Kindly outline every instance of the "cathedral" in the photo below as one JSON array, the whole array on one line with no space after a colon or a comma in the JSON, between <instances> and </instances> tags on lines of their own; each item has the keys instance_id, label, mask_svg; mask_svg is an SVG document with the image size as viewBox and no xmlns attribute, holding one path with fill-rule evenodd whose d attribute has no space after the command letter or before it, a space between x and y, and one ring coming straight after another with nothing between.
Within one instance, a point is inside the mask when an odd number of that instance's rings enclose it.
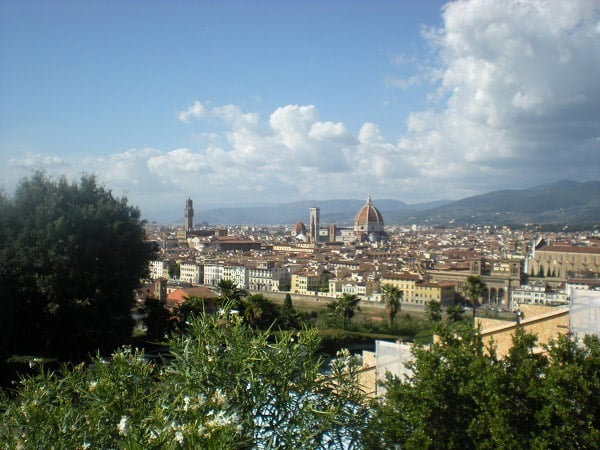
<instances>
[{"instance_id":1,"label":"cathedral","mask_svg":"<svg viewBox=\"0 0 600 450\"><path fill-rule=\"evenodd\" d=\"M294 226L293 233L296 239L313 243L317 242L342 243L367 242L379 242L386 239L386 234L384 230L384 223L382 215L372 202L369 195L366 202L359 210L354 217L354 227L340 227L334 224L323 226L320 225L320 209L316 207L310 208L309 226L308 233L306 228L302 222L299 222Z\"/></svg>"}]
</instances>

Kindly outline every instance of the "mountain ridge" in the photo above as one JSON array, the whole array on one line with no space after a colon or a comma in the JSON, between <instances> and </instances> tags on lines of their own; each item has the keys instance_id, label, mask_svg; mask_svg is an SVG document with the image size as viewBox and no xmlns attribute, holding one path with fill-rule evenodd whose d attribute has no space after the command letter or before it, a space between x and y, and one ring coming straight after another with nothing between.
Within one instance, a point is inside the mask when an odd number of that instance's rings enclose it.
<instances>
[{"instance_id":1,"label":"mountain ridge","mask_svg":"<svg viewBox=\"0 0 600 450\"><path fill-rule=\"evenodd\" d=\"M517 225L530 223L551 224L600 224L600 181L590 181L580 182L568 180L563 180L525 189L510 189L498 190L453 201L443 200L423 203L411 204L396 199L374 199L373 203L381 213L387 225L398 224L432 224L441 225L494 224ZM263 225L292 224L298 221L308 223L309 209L316 206L320 208L321 224L334 223L340 225L352 225L355 213L365 204L365 200L341 199L339 200L304 200L267 206L216 208L197 210L195 215L197 224L203 222L212 225Z\"/></svg>"}]
</instances>

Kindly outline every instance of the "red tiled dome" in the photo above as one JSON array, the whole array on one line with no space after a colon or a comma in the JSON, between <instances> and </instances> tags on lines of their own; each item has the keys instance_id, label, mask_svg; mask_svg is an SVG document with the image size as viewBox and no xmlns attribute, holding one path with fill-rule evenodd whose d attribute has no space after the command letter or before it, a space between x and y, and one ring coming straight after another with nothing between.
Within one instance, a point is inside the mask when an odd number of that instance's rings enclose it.
<instances>
[{"instance_id":1,"label":"red tiled dome","mask_svg":"<svg viewBox=\"0 0 600 450\"><path fill-rule=\"evenodd\" d=\"M366 203L357 213L354 220L354 230L358 232L372 233L371 232L379 233L383 231L384 224L382 215L372 203L369 195Z\"/></svg>"},{"instance_id":2,"label":"red tiled dome","mask_svg":"<svg viewBox=\"0 0 600 450\"><path fill-rule=\"evenodd\" d=\"M306 228L304 224L300 221L298 221L294 226L293 231L294 229L294 236L301 235L299 234L305 235L306 233Z\"/></svg>"}]
</instances>

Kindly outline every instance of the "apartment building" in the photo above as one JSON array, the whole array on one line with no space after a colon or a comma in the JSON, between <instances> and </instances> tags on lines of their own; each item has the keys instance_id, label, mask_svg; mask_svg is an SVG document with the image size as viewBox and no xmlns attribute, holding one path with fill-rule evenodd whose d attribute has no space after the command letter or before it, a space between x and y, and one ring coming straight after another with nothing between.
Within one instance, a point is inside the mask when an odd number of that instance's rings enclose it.
<instances>
[{"instance_id":1,"label":"apartment building","mask_svg":"<svg viewBox=\"0 0 600 450\"><path fill-rule=\"evenodd\" d=\"M204 284L204 266L195 262L188 261L186 262L180 262L180 280L188 282L194 284Z\"/></svg>"},{"instance_id":2,"label":"apartment building","mask_svg":"<svg viewBox=\"0 0 600 450\"><path fill-rule=\"evenodd\" d=\"M454 284L447 282L418 282L415 286L415 293L414 304L425 304L431 301L436 301L440 303L444 306L449 306L455 304L456 293Z\"/></svg>"},{"instance_id":3,"label":"apartment building","mask_svg":"<svg viewBox=\"0 0 600 450\"><path fill-rule=\"evenodd\" d=\"M222 279L230 280L235 283L238 289L248 289L249 285L249 270L243 265L234 265L226 264L223 266Z\"/></svg>"},{"instance_id":4,"label":"apartment building","mask_svg":"<svg viewBox=\"0 0 600 450\"><path fill-rule=\"evenodd\" d=\"M259 261L254 264L248 266L248 289L256 291L264 291L268 292L273 291L279 291L281 286L289 281L289 273L287 269L277 264L274 261L269 260L265 261Z\"/></svg>"},{"instance_id":5,"label":"apartment building","mask_svg":"<svg viewBox=\"0 0 600 450\"><path fill-rule=\"evenodd\" d=\"M513 310L518 309L520 305L528 304L543 305L550 305L554 306L559 305L568 305L569 301L566 289L552 289L542 283L535 283L537 284L523 285L511 291L510 305Z\"/></svg>"},{"instance_id":6,"label":"apartment building","mask_svg":"<svg viewBox=\"0 0 600 450\"><path fill-rule=\"evenodd\" d=\"M158 260L153 260L149 262L149 276L152 280L156 279L165 278L169 278L168 268L168 264L166 261Z\"/></svg>"},{"instance_id":7,"label":"apartment building","mask_svg":"<svg viewBox=\"0 0 600 450\"><path fill-rule=\"evenodd\" d=\"M319 271L315 271L305 270L291 275L291 283L290 292L295 294L306 295L313 295L317 292L326 290L329 285L329 280L333 275Z\"/></svg>"},{"instance_id":8,"label":"apartment building","mask_svg":"<svg viewBox=\"0 0 600 450\"><path fill-rule=\"evenodd\" d=\"M204 261L204 285L216 286L223 278L224 266L224 262L212 261Z\"/></svg>"},{"instance_id":9,"label":"apartment building","mask_svg":"<svg viewBox=\"0 0 600 450\"><path fill-rule=\"evenodd\" d=\"M380 286L390 285L395 287L402 292L402 302L409 303L414 303L416 299L416 284L421 281L421 275L409 273L408 272L402 273L393 273L389 272L382 275L380 279Z\"/></svg>"}]
</instances>

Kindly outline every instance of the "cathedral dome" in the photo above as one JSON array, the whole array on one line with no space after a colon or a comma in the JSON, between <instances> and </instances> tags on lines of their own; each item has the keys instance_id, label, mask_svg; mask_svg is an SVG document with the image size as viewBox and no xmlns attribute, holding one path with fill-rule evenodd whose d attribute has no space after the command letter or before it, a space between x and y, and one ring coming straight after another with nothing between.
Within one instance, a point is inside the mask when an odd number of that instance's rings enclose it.
<instances>
[{"instance_id":1,"label":"cathedral dome","mask_svg":"<svg viewBox=\"0 0 600 450\"><path fill-rule=\"evenodd\" d=\"M293 235L295 236L302 235L306 235L306 228L304 224L300 221L299 221L294 225L293 230Z\"/></svg>"},{"instance_id":2,"label":"cathedral dome","mask_svg":"<svg viewBox=\"0 0 600 450\"><path fill-rule=\"evenodd\" d=\"M358 233L364 233L369 234L373 233L378 234L383 232L384 226L382 215L372 203L369 195L366 203L357 213L354 220L354 231Z\"/></svg>"}]
</instances>

